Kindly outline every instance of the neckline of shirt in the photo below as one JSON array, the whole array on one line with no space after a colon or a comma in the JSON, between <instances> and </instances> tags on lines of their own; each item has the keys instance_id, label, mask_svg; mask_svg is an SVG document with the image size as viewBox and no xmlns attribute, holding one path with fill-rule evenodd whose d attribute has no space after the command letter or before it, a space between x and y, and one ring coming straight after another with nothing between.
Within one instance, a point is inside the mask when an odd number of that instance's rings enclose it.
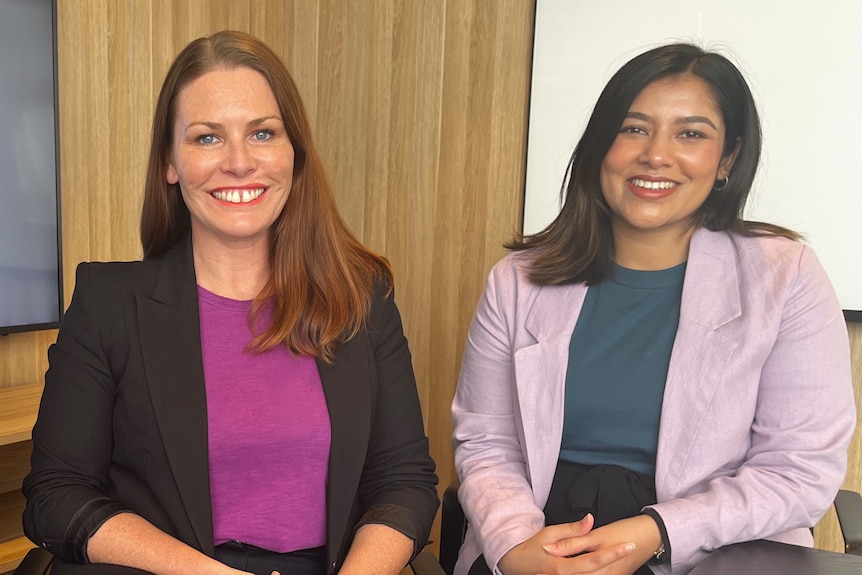
<instances>
[{"instance_id":1,"label":"neckline of shirt","mask_svg":"<svg viewBox=\"0 0 862 575\"><path fill-rule=\"evenodd\" d=\"M627 268L615 263L613 265L613 273L609 281L623 286L644 289L654 289L678 286L682 284L684 279L687 262L683 262L670 268L659 270L638 270Z\"/></svg>"},{"instance_id":2,"label":"neckline of shirt","mask_svg":"<svg viewBox=\"0 0 862 575\"><path fill-rule=\"evenodd\" d=\"M237 300L218 295L197 284L198 297L200 302L226 311L234 311L249 312L254 300Z\"/></svg>"}]
</instances>

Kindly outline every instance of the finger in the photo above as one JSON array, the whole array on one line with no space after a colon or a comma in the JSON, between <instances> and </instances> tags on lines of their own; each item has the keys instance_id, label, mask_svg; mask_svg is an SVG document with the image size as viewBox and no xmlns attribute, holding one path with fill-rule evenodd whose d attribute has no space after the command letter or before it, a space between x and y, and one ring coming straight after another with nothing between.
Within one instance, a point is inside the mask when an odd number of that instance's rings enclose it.
<instances>
[{"instance_id":1,"label":"finger","mask_svg":"<svg viewBox=\"0 0 862 575\"><path fill-rule=\"evenodd\" d=\"M594 518L591 514L587 514L580 521L549 526L544 529L546 537L542 538L546 540L556 541L572 537L579 537L587 534L592 530L594 523Z\"/></svg>"},{"instance_id":2,"label":"finger","mask_svg":"<svg viewBox=\"0 0 862 575\"><path fill-rule=\"evenodd\" d=\"M571 541L570 545L575 545L574 540L587 534L592 530L594 523L594 518L591 514L587 514L583 519L577 522L562 524L549 527L545 529L547 537L544 537L545 540L550 539L551 541L542 547L549 553L556 556L565 556L574 553L568 547L561 550L558 549L562 541ZM577 552L585 551L588 547L581 547Z\"/></svg>"},{"instance_id":3,"label":"finger","mask_svg":"<svg viewBox=\"0 0 862 575\"><path fill-rule=\"evenodd\" d=\"M571 569L571 573L590 573L607 566L629 555L636 549L636 545L632 542L622 543L609 547L583 554L577 556L566 560Z\"/></svg>"},{"instance_id":4,"label":"finger","mask_svg":"<svg viewBox=\"0 0 862 575\"><path fill-rule=\"evenodd\" d=\"M573 523L566 524L579 536L584 535L590 531L591 531L594 525L594 516L588 512L580 521Z\"/></svg>"}]
</instances>

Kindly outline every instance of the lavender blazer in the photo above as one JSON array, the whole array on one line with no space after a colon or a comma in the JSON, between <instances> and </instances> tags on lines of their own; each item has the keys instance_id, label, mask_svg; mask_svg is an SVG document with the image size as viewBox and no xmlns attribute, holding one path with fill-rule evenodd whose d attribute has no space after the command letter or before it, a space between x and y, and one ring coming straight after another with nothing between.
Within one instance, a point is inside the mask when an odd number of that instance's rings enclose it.
<instances>
[{"instance_id":1,"label":"lavender blazer","mask_svg":"<svg viewBox=\"0 0 862 575\"><path fill-rule=\"evenodd\" d=\"M679 325L671 356L662 409L656 464L657 511L665 522L672 551L672 564L652 568L659 573L686 573L711 551L726 544L763 538L811 546L810 530L830 505L845 475L848 447L856 422L846 324L830 283L812 250L800 243L773 237L752 238L698 229L692 238L683 291ZM462 482L459 496L470 524L455 573L464 575L480 552L493 567L507 551L544 527L543 507L547 501L561 445L565 380L569 343L587 290L584 284L539 287L527 281L520 253L502 259L493 269L473 319L452 408L456 467Z\"/></svg>"}]
</instances>

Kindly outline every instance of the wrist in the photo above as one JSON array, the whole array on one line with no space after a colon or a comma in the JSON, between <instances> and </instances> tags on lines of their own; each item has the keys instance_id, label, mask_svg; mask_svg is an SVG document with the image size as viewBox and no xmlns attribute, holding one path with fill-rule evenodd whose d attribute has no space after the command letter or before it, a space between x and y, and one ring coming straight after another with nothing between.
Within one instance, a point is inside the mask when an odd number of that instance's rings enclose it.
<instances>
[{"instance_id":1,"label":"wrist","mask_svg":"<svg viewBox=\"0 0 862 575\"><path fill-rule=\"evenodd\" d=\"M644 508L642 514L651 518L655 524L658 531L659 541L653 550L653 554L649 561L649 565L656 565L669 562L670 558L670 544L668 538L666 529L662 518L653 508Z\"/></svg>"}]
</instances>

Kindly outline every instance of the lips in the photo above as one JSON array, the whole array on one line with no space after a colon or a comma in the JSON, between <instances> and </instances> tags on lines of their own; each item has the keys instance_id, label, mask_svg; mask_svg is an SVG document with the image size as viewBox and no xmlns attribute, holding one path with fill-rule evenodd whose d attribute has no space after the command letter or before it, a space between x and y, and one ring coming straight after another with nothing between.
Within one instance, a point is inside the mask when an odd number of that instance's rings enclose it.
<instances>
[{"instance_id":1,"label":"lips","mask_svg":"<svg viewBox=\"0 0 862 575\"><path fill-rule=\"evenodd\" d=\"M664 179L656 180L640 178L635 177L625 181L626 185L630 192L639 197L649 199L655 199L665 197L672 194L678 188L680 184L676 181Z\"/></svg>"},{"instance_id":2,"label":"lips","mask_svg":"<svg viewBox=\"0 0 862 575\"><path fill-rule=\"evenodd\" d=\"M221 189L211 192L212 197L223 202L235 204L246 204L252 202L260 197L267 189L261 187L249 189L245 188L227 189Z\"/></svg>"},{"instance_id":3,"label":"lips","mask_svg":"<svg viewBox=\"0 0 862 575\"><path fill-rule=\"evenodd\" d=\"M659 190L668 189L674 187L677 183L669 180L653 181L636 178L632 178L630 181L636 186L641 188L653 190Z\"/></svg>"}]
</instances>

